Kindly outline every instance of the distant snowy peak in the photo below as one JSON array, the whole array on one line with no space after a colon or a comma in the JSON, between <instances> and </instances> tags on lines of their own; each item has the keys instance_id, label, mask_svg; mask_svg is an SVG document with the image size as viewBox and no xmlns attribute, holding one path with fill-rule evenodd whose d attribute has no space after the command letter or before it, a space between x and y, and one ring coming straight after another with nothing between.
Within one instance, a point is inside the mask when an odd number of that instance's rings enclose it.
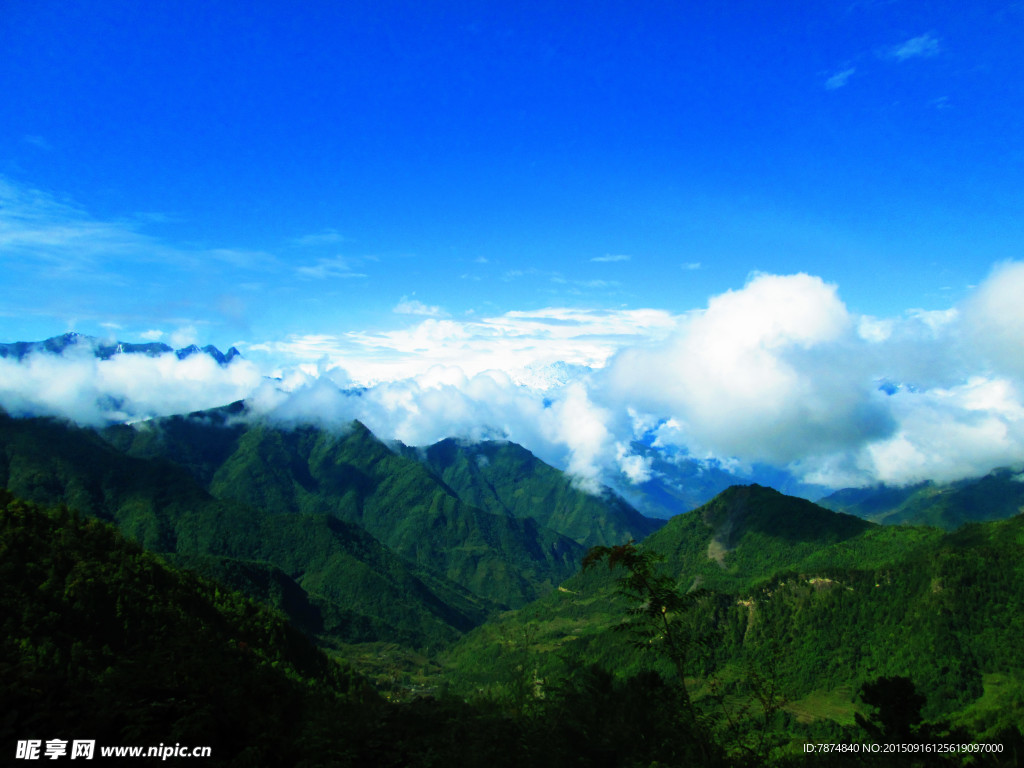
<instances>
[{"instance_id":1,"label":"distant snowy peak","mask_svg":"<svg viewBox=\"0 0 1024 768\"><path fill-rule=\"evenodd\" d=\"M167 344L152 342L139 344L117 341L107 341L94 337L72 332L35 342L26 342L0 343L0 358L12 358L20 361L34 354L44 353L63 355L69 349L89 351L97 358L107 360L117 355L126 354L139 354L151 357L156 357L166 354L174 354L179 359L184 359L197 354L207 354L221 365L227 365L241 354L233 345L225 354L212 344L201 348L194 344L187 347L175 350Z\"/></svg>"}]
</instances>

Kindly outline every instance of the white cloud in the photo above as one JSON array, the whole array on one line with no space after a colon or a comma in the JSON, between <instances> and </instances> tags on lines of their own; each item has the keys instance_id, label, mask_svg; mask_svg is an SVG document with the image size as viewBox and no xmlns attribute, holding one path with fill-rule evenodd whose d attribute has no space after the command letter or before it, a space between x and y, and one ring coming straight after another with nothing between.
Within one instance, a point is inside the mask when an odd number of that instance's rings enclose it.
<instances>
[{"instance_id":1,"label":"white cloud","mask_svg":"<svg viewBox=\"0 0 1024 768\"><path fill-rule=\"evenodd\" d=\"M615 442L616 458L622 472L632 484L640 484L649 481L653 475L652 467L653 463L653 457L647 456L642 456L632 453L627 443L623 442Z\"/></svg>"},{"instance_id":2,"label":"white cloud","mask_svg":"<svg viewBox=\"0 0 1024 768\"><path fill-rule=\"evenodd\" d=\"M303 279L314 280L360 278L366 278L367 275L356 270L355 262L351 259L341 256L336 256L329 258L318 258L314 264L299 266L296 270L296 274Z\"/></svg>"},{"instance_id":3,"label":"white cloud","mask_svg":"<svg viewBox=\"0 0 1024 768\"><path fill-rule=\"evenodd\" d=\"M128 254L141 253L157 245L153 240L139 233L130 222L106 222L94 220L83 211L40 190L22 187L0 178L0 252L5 268L15 271L30 271L45 278L90 277L99 272L102 279L117 279L113 274L102 274L103 262Z\"/></svg>"},{"instance_id":4,"label":"white cloud","mask_svg":"<svg viewBox=\"0 0 1024 768\"><path fill-rule=\"evenodd\" d=\"M0 261L6 268L35 275L39 279L74 279L107 285L122 285L126 282L122 273L126 265L134 267L140 264L161 265L178 269L196 269L215 261L250 270L273 268L279 263L275 257L263 252L223 248L191 249L171 246L143 232L143 225L159 218L158 214L148 213L132 218L105 220L97 219L81 208L43 191L19 185L0 176Z\"/></svg>"},{"instance_id":5,"label":"white cloud","mask_svg":"<svg viewBox=\"0 0 1024 768\"><path fill-rule=\"evenodd\" d=\"M291 245L299 247L312 247L341 244L349 239L333 229L327 229L319 233L309 234L294 238L291 242Z\"/></svg>"},{"instance_id":6,"label":"white cloud","mask_svg":"<svg viewBox=\"0 0 1024 768\"><path fill-rule=\"evenodd\" d=\"M429 319L405 331L349 336L345 341L348 358L328 356L365 383L369 371L383 375L343 411L387 435L420 445L454 433L473 439L495 434L520 442L545 459L573 472L585 488L621 474L638 483L649 476L650 463L628 451L630 439L656 428L656 445L684 447L690 456L706 456L737 467L760 461L787 467L807 481L830 485L956 479L1024 458L1024 375L1017 341L1024 336L1024 315L1015 299L1024 292L1024 264L1001 265L961 306L939 311L909 310L898 318L855 317L840 300L837 287L809 275L755 275L744 288L713 297L705 310L680 317L653 310L602 312L552 308L534 312L515 312L470 323ZM325 348L307 341L311 353Z\"/></svg>"},{"instance_id":7,"label":"white cloud","mask_svg":"<svg viewBox=\"0 0 1024 768\"><path fill-rule=\"evenodd\" d=\"M631 259L631 255L621 254L605 254L607 255L591 258L590 261L593 262L606 263L627 261Z\"/></svg>"},{"instance_id":8,"label":"white cloud","mask_svg":"<svg viewBox=\"0 0 1024 768\"><path fill-rule=\"evenodd\" d=\"M252 362L237 359L229 366L219 366L210 356L199 354L180 360L172 353L154 357L137 354L116 355L108 360L97 359L87 345L68 348L63 356L43 353L28 356L21 363L13 359L0 359L0 406L16 415L55 415L69 418L81 424L93 425L186 412L219 406L245 397L260 384L262 377Z\"/></svg>"},{"instance_id":9,"label":"white cloud","mask_svg":"<svg viewBox=\"0 0 1024 768\"><path fill-rule=\"evenodd\" d=\"M329 376L293 376L286 384L264 384L250 400L257 413L285 423L311 422L340 429L356 418L384 439L395 439L411 445L427 445L451 436L469 440L506 439L525 445L543 460L567 470L582 489L598 493L604 477L612 477L623 471L642 477L644 464L613 436L620 426L615 415L593 402L584 382L573 382L556 392L541 394L517 385L500 371L488 371L471 377L455 367L434 366L422 374L404 380L384 382L364 390L345 389Z\"/></svg>"},{"instance_id":10,"label":"white cloud","mask_svg":"<svg viewBox=\"0 0 1024 768\"><path fill-rule=\"evenodd\" d=\"M25 135L21 138L25 143L29 144L37 148L48 152L53 150L53 147L46 138L38 135Z\"/></svg>"},{"instance_id":11,"label":"white cloud","mask_svg":"<svg viewBox=\"0 0 1024 768\"><path fill-rule=\"evenodd\" d=\"M1024 457L1024 407L1019 389L1009 380L975 377L960 386L923 392L899 392L891 398L899 428L892 437L867 444L857 458L864 476L883 482L903 484L929 479L946 482L973 475L982 475L997 466L1020 462Z\"/></svg>"},{"instance_id":12,"label":"white cloud","mask_svg":"<svg viewBox=\"0 0 1024 768\"><path fill-rule=\"evenodd\" d=\"M641 344L664 337L676 326L677 318L664 310L590 310L563 308L547 308L533 311L514 311L495 316L464 321L431 317L409 328L379 332L351 332L336 336L326 335L294 336L280 342L265 342L249 348L288 358L297 363L308 363L324 357L333 365L344 367L358 383L367 384L413 377L431 365L456 366L472 376L487 370L504 370L517 381L535 378L538 366L562 363L590 368L603 366L615 351L626 345Z\"/></svg>"},{"instance_id":13,"label":"white cloud","mask_svg":"<svg viewBox=\"0 0 1024 768\"><path fill-rule=\"evenodd\" d=\"M420 301L403 296L399 303L394 307L393 311L398 314L418 315L429 317L441 317L447 314L438 306L429 306Z\"/></svg>"},{"instance_id":14,"label":"white cloud","mask_svg":"<svg viewBox=\"0 0 1024 768\"><path fill-rule=\"evenodd\" d=\"M197 343L198 335L196 328L190 325L178 328L170 336L170 344L174 347L178 349L184 348Z\"/></svg>"},{"instance_id":15,"label":"white cloud","mask_svg":"<svg viewBox=\"0 0 1024 768\"><path fill-rule=\"evenodd\" d=\"M835 90L844 87L855 73L857 69L850 67L834 74L827 78L825 82L825 88L828 90Z\"/></svg>"},{"instance_id":16,"label":"white cloud","mask_svg":"<svg viewBox=\"0 0 1024 768\"><path fill-rule=\"evenodd\" d=\"M82 207L40 189L30 188L0 176L0 267L18 289L9 293L5 309L17 316L47 317L64 328L70 319L102 325L113 322L124 328L147 326L159 320L165 323L189 322L219 311L223 320L242 324L241 304L216 296L218 292L242 285L238 273L281 273L286 267L275 255L259 251L174 245L148 234L147 228L167 217L151 212L106 219L94 216Z\"/></svg>"},{"instance_id":17,"label":"white cloud","mask_svg":"<svg viewBox=\"0 0 1024 768\"><path fill-rule=\"evenodd\" d=\"M964 332L972 348L983 358L981 362L996 372L1012 375L1018 380L1024 379L1024 276L1024 262L1011 262L998 265L987 279L963 305L963 318Z\"/></svg>"},{"instance_id":18,"label":"white cloud","mask_svg":"<svg viewBox=\"0 0 1024 768\"><path fill-rule=\"evenodd\" d=\"M831 286L817 278L802 274L789 276L758 275L741 291L731 291L711 299L706 311L693 316L670 342L659 349L625 350L608 365L607 396L630 403L638 410L673 417L684 425L688 442L717 454L778 463L790 462L808 453L826 450L883 431L887 424L872 387L844 352L856 338L853 320Z\"/></svg>"},{"instance_id":19,"label":"white cloud","mask_svg":"<svg viewBox=\"0 0 1024 768\"><path fill-rule=\"evenodd\" d=\"M857 323L857 332L860 337L866 341L878 343L886 340L890 338L893 332L893 325L894 323L892 319L880 319L869 316L862 316Z\"/></svg>"},{"instance_id":20,"label":"white cloud","mask_svg":"<svg viewBox=\"0 0 1024 768\"><path fill-rule=\"evenodd\" d=\"M930 33L925 34L909 39L902 43L892 47L887 52L888 56L899 61L904 61L908 59L930 57L938 55L941 51L940 41Z\"/></svg>"}]
</instances>

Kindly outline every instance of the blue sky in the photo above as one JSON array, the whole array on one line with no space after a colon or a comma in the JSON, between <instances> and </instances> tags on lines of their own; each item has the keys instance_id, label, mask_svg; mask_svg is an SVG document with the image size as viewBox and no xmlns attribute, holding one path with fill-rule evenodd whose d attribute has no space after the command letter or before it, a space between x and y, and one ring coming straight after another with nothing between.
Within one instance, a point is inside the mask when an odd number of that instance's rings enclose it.
<instances>
[{"instance_id":1,"label":"blue sky","mask_svg":"<svg viewBox=\"0 0 1024 768\"><path fill-rule=\"evenodd\" d=\"M724 305L770 312L747 288L761 276L811 275L814 296L835 296L863 338L905 336L996 291L992 275L1021 256L1024 243L1023 6L1012 2L518 3L63 2L8 0L0 8L0 245L5 290L0 303L0 341L39 339L71 330L134 341L236 345L265 371L297 364L343 367L359 383L397 380L436 364L460 367L468 377L492 367L509 370L562 361L599 368L633 346L671 345L682 319L709 311L717 297L749 296ZM1001 370L989 360L970 369L945 360L942 387ZM850 375L909 377L875 356L875 366ZM716 451L743 451L728 439Z\"/></svg>"}]
</instances>

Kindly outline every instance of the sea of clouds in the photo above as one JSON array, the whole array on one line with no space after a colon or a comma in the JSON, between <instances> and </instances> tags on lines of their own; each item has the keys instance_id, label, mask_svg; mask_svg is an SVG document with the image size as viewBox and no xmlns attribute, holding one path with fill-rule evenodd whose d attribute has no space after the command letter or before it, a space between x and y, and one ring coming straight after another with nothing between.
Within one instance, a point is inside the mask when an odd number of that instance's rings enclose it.
<instances>
[{"instance_id":1,"label":"sea of clouds","mask_svg":"<svg viewBox=\"0 0 1024 768\"><path fill-rule=\"evenodd\" d=\"M635 483L650 479L651 461L632 450L636 439L741 466L757 462L785 468L803 481L833 487L954 480L1024 459L1024 262L1002 263L960 304L944 311L908 311L897 317L877 318L850 313L836 287L813 275L753 275L743 287L713 297L704 309L676 315L658 310L566 314L567 310L505 314L503 323L426 319L396 334L357 339L338 355L322 353L318 364L283 366L270 376L251 360L239 359L224 367L203 354L190 357L125 355L99 361L85 348L62 355L35 354L22 361L0 358L0 405L10 413L59 415L90 425L187 412L247 398L252 413L286 424L311 422L340 429L357 418L382 438L422 446L450 436L472 440L499 438L520 443L548 462L568 470L587 489L624 477ZM367 361L387 359L383 368Z\"/></svg>"}]
</instances>

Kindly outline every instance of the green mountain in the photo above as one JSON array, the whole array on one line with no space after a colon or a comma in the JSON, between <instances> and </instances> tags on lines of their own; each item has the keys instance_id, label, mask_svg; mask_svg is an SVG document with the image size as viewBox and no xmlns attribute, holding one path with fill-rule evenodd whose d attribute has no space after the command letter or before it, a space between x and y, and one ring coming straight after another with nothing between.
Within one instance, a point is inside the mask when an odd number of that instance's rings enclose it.
<instances>
[{"instance_id":1,"label":"green mountain","mask_svg":"<svg viewBox=\"0 0 1024 768\"><path fill-rule=\"evenodd\" d=\"M297 764L305 760L328 761L360 741L360 729L373 726L370 714L384 705L364 680L325 656L279 616L210 581L170 568L163 560L124 538L113 526L61 509L45 510L0 491L0 712L0 739L12 750L17 739L35 738L90 739L101 745L185 743L210 747L217 764Z\"/></svg>"},{"instance_id":2,"label":"green mountain","mask_svg":"<svg viewBox=\"0 0 1024 768\"><path fill-rule=\"evenodd\" d=\"M544 463L522 446L510 442L488 441L470 444L453 439L447 439L424 449L405 449L406 455L419 459L466 503L496 514L522 519L534 519L541 525L568 537L585 546L616 544L643 538L664 525L663 521L645 517L620 498L609 491L597 496L581 490L563 473Z\"/></svg>"},{"instance_id":3,"label":"green mountain","mask_svg":"<svg viewBox=\"0 0 1024 768\"><path fill-rule=\"evenodd\" d=\"M890 524L926 525L953 530L966 523L999 520L1017 515L1024 511L1024 474L1021 467L1005 467L996 469L981 478L969 478L946 484L928 482L902 487L880 485L864 488L843 489L822 499L818 503L827 508L852 514L880 523Z\"/></svg>"},{"instance_id":4,"label":"green mountain","mask_svg":"<svg viewBox=\"0 0 1024 768\"><path fill-rule=\"evenodd\" d=\"M37 739L40 760L47 743L64 739L65 759L72 759L72 739L94 742L93 760L102 765L137 762L137 758L108 757L107 750L160 745L156 757L170 765L189 764L196 755L213 765L243 768L258 766L425 768L471 766L560 768L589 755L575 744L583 735L568 717L516 721L500 711L451 699L420 698L406 703L389 703L348 667L327 657L280 616L220 584L176 568L122 536L113 526L62 508L46 509L18 500L0 489L0 737L11 760L17 744ZM618 706L643 728L651 713L643 691L634 686ZM671 737L671 719L663 716L657 732ZM210 750L200 755L179 754L178 748ZM574 709L585 715L594 703L588 700Z\"/></svg>"},{"instance_id":5,"label":"green mountain","mask_svg":"<svg viewBox=\"0 0 1024 768\"><path fill-rule=\"evenodd\" d=\"M447 642L484 619L496 606L458 585L431 568L417 566L401 558L360 527L330 515L301 512L285 514L211 496L188 471L167 461L127 456L93 432L49 419L13 419L0 413L0 486L27 500L48 505L65 504L83 513L116 523L123 532L150 550L180 555L209 576L222 577L253 596L280 594L280 608L294 609L296 624L321 628L326 638L354 641L373 639L420 646Z\"/></svg>"},{"instance_id":6,"label":"green mountain","mask_svg":"<svg viewBox=\"0 0 1024 768\"><path fill-rule=\"evenodd\" d=\"M510 606L520 606L549 591L575 571L585 549L575 541L544 526L534 517L515 517L503 511L487 511L464 501L420 463L391 450L360 423L354 421L349 430L339 434L308 426L286 429L259 422L243 422L241 405L227 410L113 428L104 433L108 440L130 456L172 462L185 468L216 499L244 504L274 515L301 515L325 517L359 526L407 561L441 574L481 597Z\"/></svg>"},{"instance_id":7,"label":"green mountain","mask_svg":"<svg viewBox=\"0 0 1024 768\"><path fill-rule=\"evenodd\" d=\"M620 681L599 670L588 670L538 706L516 711L497 701L468 702L447 696L391 702L373 692L362 678L326 657L278 616L218 584L173 567L119 534L113 526L63 509L45 510L0 493L0 735L10 747L38 737L39 752L62 738L70 753L73 738L94 742L96 761L109 763L108 750L159 744L161 761L180 748L210 750L201 756L224 766L315 766L403 768L466 766L561 768L568 765L607 766L693 765L741 768L676 715L680 691L653 674ZM184 764L187 754L171 756L170 765Z\"/></svg>"},{"instance_id":8,"label":"green mountain","mask_svg":"<svg viewBox=\"0 0 1024 768\"><path fill-rule=\"evenodd\" d=\"M691 594L692 609L676 618L686 639L688 683L700 708L713 720L732 706L758 706L768 682L782 706L778 728L792 734L805 727L835 735L853 726L857 690L865 682L883 676L908 676L926 698L925 717L952 720L978 733L991 733L1020 722L1024 712L1024 651L1018 641L1024 622L1018 607L1024 599L1024 517L968 526L952 534L929 528L881 526L758 486L732 487L701 508L676 517L640 546L664 558L659 571L669 577L680 594ZM556 593L475 629L448 652L445 661L452 683L468 690L492 690L496 696L514 689L518 669L531 669L531 680L555 681L591 663L627 676L652 667L671 677L673 672L664 655L639 651L628 632L614 632L638 605L621 595L616 581L625 572L600 566L567 580ZM656 647L656 633L641 646ZM515 648L516 664L505 660Z\"/></svg>"},{"instance_id":9,"label":"green mountain","mask_svg":"<svg viewBox=\"0 0 1024 768\"><path fill-rule=\"evenodd\" d=\"M112 743L209 742L240 764L507 765L796 764L805 742L854 743L898 727L886 713L886 696L912 703L909 737L934 743L980 739L1007 745L1006 765L1024 752L1024 647L1017 641L1024 629L1024 515L955 529L878 524L755 485L731 487L694 511L676 516L635 545L623 545L645 521L627 506L578 493L566 480L519 447L495 442L468 447L449 440L421 451L388 448L357 422L344 434L252 422L238 403L225 409L105 430L102 434L46 419L13 419L0 412L0 484L35 503L74 506L88 516L41 510L0 493L0 620L5 630L0 668L0 727L12 740L24 731L85 724ZM391 707L367 694L360 679L324 661L292 628L300 629L337 655L375 654L382 673L438 696ZM653 593L622 594L623 567L576 570L583 543L598 542L611 562L631 563L625 552L660 557L649 578L674 595L671 609L659 610ZM944 494L947 510L985 503L1012 510L1018 481L999 472ZM108 521L161 557L147 554L92 518ZM295 761L281 756L295 738L307 741ZM668 637L679 637L677 656L666 654ZM274 609L256 609L235 588ZM266 714L249 711L269 697Z\"/></svg>"}]
</instances>

